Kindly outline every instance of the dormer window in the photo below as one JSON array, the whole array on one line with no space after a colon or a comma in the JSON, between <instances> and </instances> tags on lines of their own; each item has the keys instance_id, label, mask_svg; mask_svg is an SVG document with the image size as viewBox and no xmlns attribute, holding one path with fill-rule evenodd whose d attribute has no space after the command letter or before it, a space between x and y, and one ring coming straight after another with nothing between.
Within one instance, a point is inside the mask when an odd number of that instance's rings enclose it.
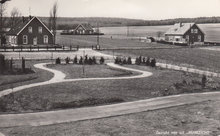
<instances>
[{"instance_id":1,"label":"dormer window","mask_svg":"<svg viewBox=\"0 0 220 136\"><path fill-rule=\"evenodd\" d=\"M42 33L42 27L40 27L42 26L38 27L38 33Z\"/></svg>"},{"instance_id":2,"label":"dormer window","mask_svg":"<svg viewBox=\"0 0 220 136\"><path fill-rule=\"evenodd\" d=\"M32 33L32 27L30 25L28 28L28 32L31 33Z\"/></svg>"}]
</instances>

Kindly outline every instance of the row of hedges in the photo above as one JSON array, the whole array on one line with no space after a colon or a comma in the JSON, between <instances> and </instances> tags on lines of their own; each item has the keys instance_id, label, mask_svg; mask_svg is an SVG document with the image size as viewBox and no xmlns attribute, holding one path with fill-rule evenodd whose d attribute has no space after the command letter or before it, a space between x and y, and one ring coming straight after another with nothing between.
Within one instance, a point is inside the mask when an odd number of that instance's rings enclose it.
<instances>
[{"instance_id":1,"label":"row of hedges","mask_svg":"<svg viewBox=\"0 0 220 136\"><path fill-rule=\"evenodd\" d=\"M83 65L81 64L89 65L93 65L98 64L97 61L96 57L95 56L91 57L88 57L87 55L84 57L83 58L81 55L79 59L76 55L73 59L73 60L70 59L69 57L65 58L65 63L68 64L72 61L74 63L72 64L76 64ZM104 64L105 60L104 57L100 57L99 62L99 64ZM61 64L61 59L59 58L56 59L56 64Z\"/></svg>"},{"instance_id":2,"label":"row of hedges","mask_svg":"<svg viewBox=\"0 0 220 136\"><path fill-rule=\"evenodd\" d=\"M140 56L135 59L135 64L138 65L143 65L155 67L156 65L156 59L154 58L144 57ZM132 64L132 60L131 57L126 57L128 58L124 57L116 57L115 62L115 64L126 64L130 65Z\"/></svg>"}]
</instances>

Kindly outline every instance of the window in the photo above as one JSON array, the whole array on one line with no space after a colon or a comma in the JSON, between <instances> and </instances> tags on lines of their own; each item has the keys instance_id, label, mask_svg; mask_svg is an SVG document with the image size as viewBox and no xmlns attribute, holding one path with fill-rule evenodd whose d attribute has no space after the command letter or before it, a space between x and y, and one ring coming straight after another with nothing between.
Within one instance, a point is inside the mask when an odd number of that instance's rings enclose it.
<instances>
[{"instance_id":1,"label":"window","mask_svg":"<svg viewBox=\"0 0 220 136\"><path fill-rule=\"evenodd\" d=\"M191 29L191 33L194 33L194 29Z\"/></svg>"},{"instance_id":2,"label":"window","mask_svg":"<svg viewBox=\"0 0 220 136\"><path fill-rule=\"evenodd\" d=\"M198 42L201 42L201 35L198 35Z\"/></svg>"},{"instance_id":3,"label":"window","mask_svg":"<svg viewBox=\"0 0 220 136\"><path fill-rule=\"evenodd\" d=\"M194 33L198 33L198 29L194 29Z\"/></svg>"},{"instance_id":4,"label":"window","mask_svg":"<svg viewBox=\"0 0 220 136\"><path fill-rule=\"evenodd\" d=\"M38 33L42 33L42 27L40 27L42 26L38 27Z\"/></svg>"},{"instance_id":5,"label":"window","mask_svg":"<svg viewBox=\"0 0 220 136\"><path fill-rule=\"evenodd\" d=\"M27 35L23 35L23 44L28 44L28 36Z\"/></svg>"},{"instance_id":6,"label":"window","mask_svg":"<svg viewBox=\"0 0 220 136\"><path fill-rule=\"evenodd\" d=\"M32 27L30 25L28 28L28 32L31 33L32 33Z\"/></svg>"},{"instance_id":7,"label":"window","mask_svg":"<svg viewBox=\"0 0 220 136\"><path fill-rule=\"evenodd\" d=\"M48 44L48 35L44 35L44 44Z\"/></svg>"}]
</instances>

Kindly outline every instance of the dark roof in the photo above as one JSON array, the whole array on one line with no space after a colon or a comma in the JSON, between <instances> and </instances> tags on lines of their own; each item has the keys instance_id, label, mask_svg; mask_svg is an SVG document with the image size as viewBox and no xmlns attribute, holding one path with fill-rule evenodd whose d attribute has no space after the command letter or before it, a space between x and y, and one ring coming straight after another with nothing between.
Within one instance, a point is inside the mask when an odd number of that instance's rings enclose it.
<instances>
[{"instance_id":1,"label":"dark roof","mask_svg":"<svg viewBox=\"0 0 220 136\"><path fill-rule=\"evenodd\" d=\"M30 21L29 18L27 19L23 22L23 21L19 23L14 27L9 30L9 32L7 32L7 35L17 35L20 31L23 27L24 28L26 24Z\"/></svg>"},{"instance_id":2,"label":"dark roof","mask_svg":"<svg viewBox=\"0 0 220 136\"><path fill-rule=\"evenodd\" d=\"M23 23L23 21L16 25L14 28L10 29L9 33L8 31L7 34L8 35L17 35L31 22L35 19L36 19L50 32L53 36L53 34L48 28L40 19L36 17L34 17L26 19Z\"/></svg>"},{"instance_id":3,"label":"dark roof","mask_svg":"<svg viewBox=\"0 0 220 136\"><path fill-rule=\"evenodd\" d=\"M93 30L92 26L90 24L86 23L82 24L80 24L74 29L76 29L80 26L81 26L86 30Z\"/></svg>"},{"instance_id":4,"label":"dark roof","mask_svg":"<svg viewBox=\"0 0 220 136\"><path fill-rule=\"evenodd\" d=\"M165 34L166 35L184 35L191 27L195 25L199 28L195 23L177 23L173 25ZM200 29L203 34L205 33Z\"/></svg>"}]
</instances>

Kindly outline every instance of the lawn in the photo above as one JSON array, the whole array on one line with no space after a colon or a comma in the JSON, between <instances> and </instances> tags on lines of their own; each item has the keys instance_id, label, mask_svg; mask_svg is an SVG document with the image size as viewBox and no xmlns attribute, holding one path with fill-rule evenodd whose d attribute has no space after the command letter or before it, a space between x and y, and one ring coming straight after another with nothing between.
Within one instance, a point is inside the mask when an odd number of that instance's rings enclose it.
<instances>
[{"instance_id":1,"label":"lawn","mask_svg":"<svg viewBox=\"0 0 220 136\"><path fill-rule=\"evenodd\" d=\"M139 79L117 80L104 80L82 81L63 83L53 84L44 86L36 87L28 89L0 98L1 103L1 112L3 113L8 112L12 113L25 112L30 112L61 109L100 105L122 102L128 101L132 101L149 98L176 94L198 92L211 91L215 90L219 88L219 79L209 79L209 83L207 83L207 87L203 89L201 86L201 77L195 74L191 74L183 72L157 68L157 69L144 66L137 66L133 65L128 67L149 71L153 73L153 76L145 78ZM74 71L70 77L74 77L75 72Z\"/></svg>"},{"instance_id":2,"label":"lawn","mask_svg":"<svg viewBox=\"0 0 220 136\"><path fill-rule=\"evenodd\" d=\"M99 136L147 136L158 136L157 132L166 132L164 131L172 132L174 131L187 133L190 131L202 131L207 134L203 136L216 136L220 135L220 123L219 121L220 113L219 109L220 101L205 101L207 102L196 103L196 104L180 106L152 111L113 117L91 120L60 124L52 125L48 126L30 127L29 126L8 128L1 128L0 131L1 132L7 135L20 136L28 135L33 136L62 136L60 135L70 136L74 135L79 136L92 136L90 135ZM194 136L193 134L188 136ZM188 135L186 134L182 136Z\"/></svg>"},{"instance_id":3,"label":"lawn","mask_svg":"<svg viewBox=\"0 0 220 136\"><path fill-rule=\"evenodd\" d=\"M128 76L134 74L138 74L129 71L117 69L112 68L106 65L79 65L67 64L69 65L63 64L62 65L48 64L47 67L61 71L66 74L66 79L84 78L90 78L107 77L113 77L124 76ZM83 67L84 69L84 75L83 72Z\"/></svg>"},{"instance_id":4,"label":"lawn","mask_svg":"<svg viewBox=\"0 0 220 136\"><path fill-rule=\"evenodd\" d=\"M31 68L34 72L35 73L23 74L14 74L0 75L0 91L4 90L5 89L13 88L19 86L33 83L46 81L52 78L53 74L49 72L35 68L34 65L34 64L46 62L50 62L48 61L42 61L26 60L26 68ZM13 66L17 68L21 68L21 60L14 60L14 62Z\"/></svg>"},{"instance_id":5,"label":"lawn","mask_svg":"<svg viewBox=\"0 0 220 136\"><path fill-rule=\"evenodd\" d=\"M99 40L99 44L101 47L102 48L135 48L152 47L170 48L178 48L178 46L167 45L156 43L146 43L138 41L126 39L113 39L105 37L100 36ZM57 38L57 43L61 45L71 46L69 45L75 46L79 45L79 47L86 47L90 48L97 45L97 36L90 36L82 35L84 36L76 35L58 35Z\"/></svg>"},{"instance_id":6,"label":"lawn","mask_svg":"<svg viewBox=\"0 0 220 136\"><path fill-rule=\"evenodd\" d=\"M219 62L220 55L219 51L203 50L204 49L194 48L177 48L175 49L151 49L131 50L111 50L103 51L103 53L112 54L122 56L129 56L136 57L141 55L142 56L156 58L161 60L161 62L175 64L179 65L186 64L192 65L197 68L202 69L215 71L219 71L220 73L219 67L220 69L220 60Z\"/></svg>"}]
</instances>

